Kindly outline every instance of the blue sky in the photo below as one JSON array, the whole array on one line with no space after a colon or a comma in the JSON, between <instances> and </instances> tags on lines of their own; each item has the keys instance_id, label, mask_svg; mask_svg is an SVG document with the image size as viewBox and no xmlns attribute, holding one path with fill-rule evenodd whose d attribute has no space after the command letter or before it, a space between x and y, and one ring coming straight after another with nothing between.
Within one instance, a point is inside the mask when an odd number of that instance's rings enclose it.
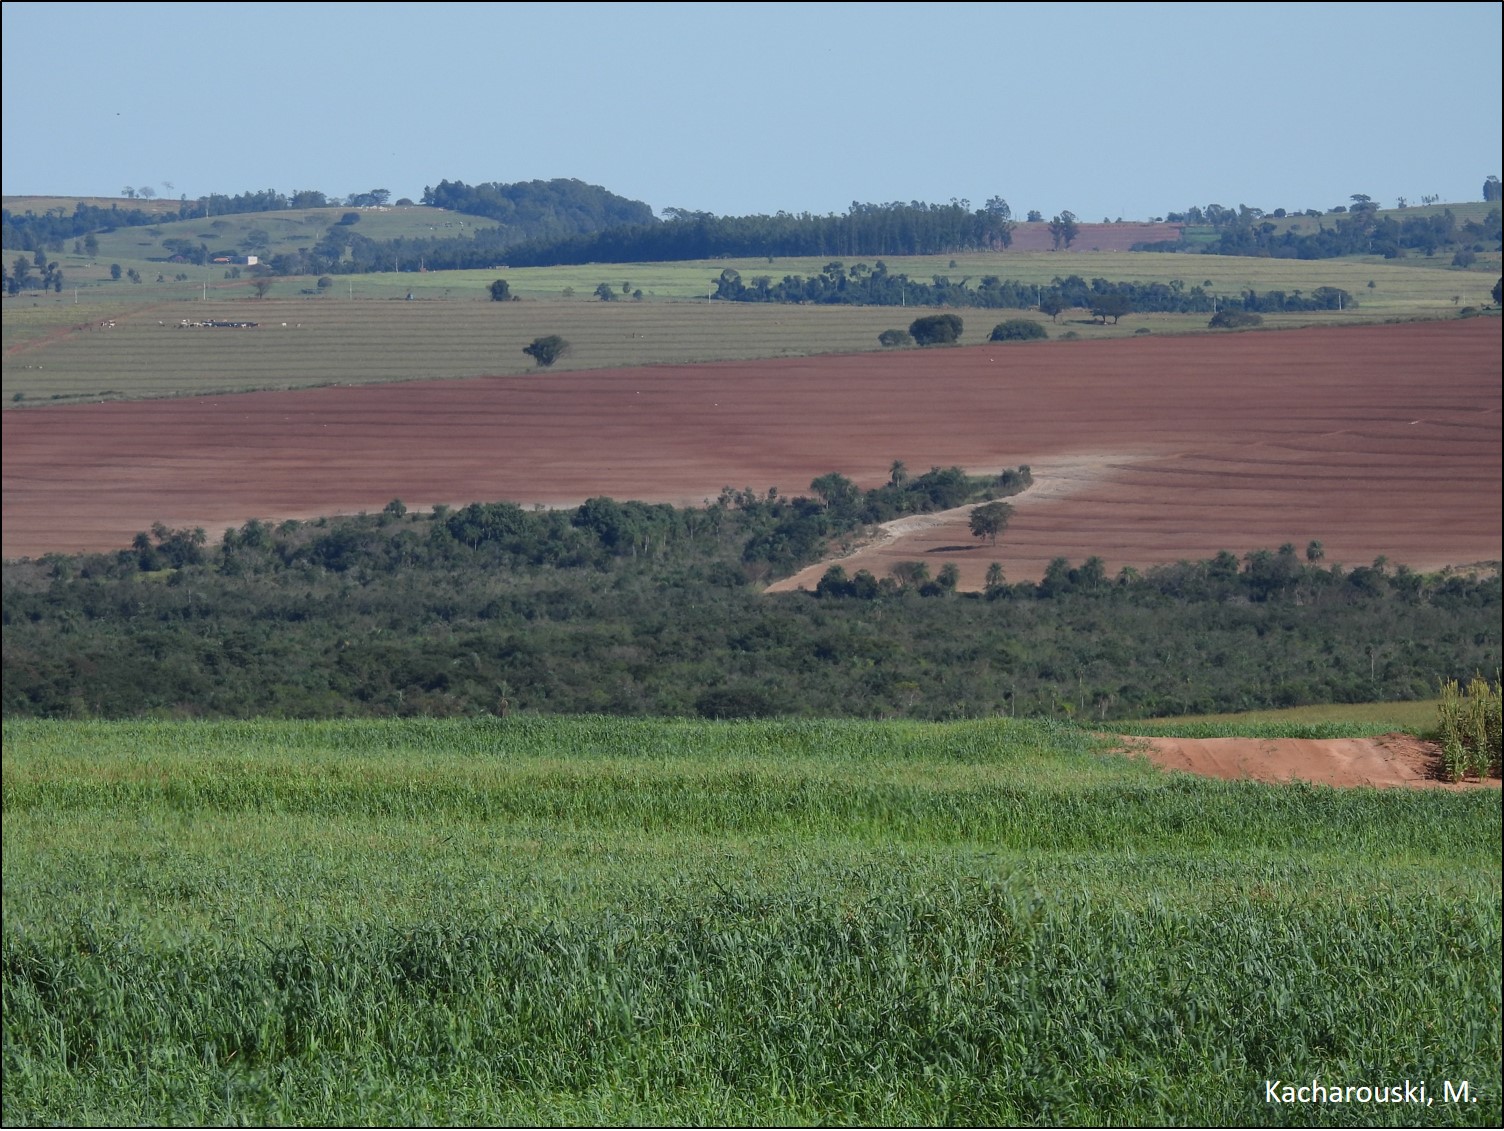
<instances>
[{"instance_id":1,"label":"blue sky","mask_svg":"<svg viewBox=\"0 0 1504 1131\"><path fill-rule=\"evenodd\" d=\"M576 177L661 209L674 206L729 214L844 211L851 202L1007 198L1016 213L1070 209L1084 220L1145 218L1197 204L1330 208L1361 192L1390 207L1397 197L1479 200L1484 177L1501 171L1501 4L1472 4L410 4L126 4L6 2L3 6L3 194L109 195L148 183L162 196L312 187L337 196L381 187L416 199L426 184Z\"/></svg>"}]
</instances>

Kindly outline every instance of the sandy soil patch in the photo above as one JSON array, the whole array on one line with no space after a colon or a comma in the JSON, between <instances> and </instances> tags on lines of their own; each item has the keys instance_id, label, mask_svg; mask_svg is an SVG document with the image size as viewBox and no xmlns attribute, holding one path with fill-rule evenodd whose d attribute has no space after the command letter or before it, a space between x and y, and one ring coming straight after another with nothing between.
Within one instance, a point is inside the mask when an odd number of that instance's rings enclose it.
<instances>
[{"instance_id":1,"label":"sandy soil patch","mask_svg":"<svg viewBox=\"0 0 1504 1131\"><path fill-rule=\"evenodd\" d=\"M1251 780L1272 783L1299 781L1342 787L1387 787L1459 789L1500 788L1499 779L1450 783L1439 780L1440 752L1436 745L1405 734L1395 733L1372 738L1356 739L1150 738L1124 737L1124 748L1164 768L1228 780Z\"/></svg>"}]
</instances>

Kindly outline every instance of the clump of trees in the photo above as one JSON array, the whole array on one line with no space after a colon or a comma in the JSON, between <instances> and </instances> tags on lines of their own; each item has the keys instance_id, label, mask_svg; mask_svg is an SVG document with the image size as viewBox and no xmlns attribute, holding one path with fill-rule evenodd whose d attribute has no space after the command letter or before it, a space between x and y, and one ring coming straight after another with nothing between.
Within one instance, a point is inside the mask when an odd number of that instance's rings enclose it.
<instances>
[{"instance_id":1,"label":"clump of trees","mask_svg":"<svg viewBox=\"0 0 1504 1131\"><path fill-rule=\"evenodd\" d=\"M789 275L777 280L767 274L746 279L736 269L726 268L714 281L714 297L720 301L838 305L909 306L1027 310L1033 308L1057 321L1060 314L1075 307L1092 311L1097 318L1118 318L1128 313L1213 313L1222 306L1237 305L1256 311L1350 310L1358 306L1351 293L1325 285L1310 292L1273 290L1265 292L1249 290L1231 296L1212 291L1210 282L1190 285L1179 279L1163 282L1114 281L1099 277L1088 280L1078 275L1054 278L1048 287L989 274L977 280L936 275L926 282L888 271L885 262L848 264L838 260L827 263L818 274L807 276Z\"/></svg>"},{"instance_id":2,"label":"clump of trees","mask_svg":"<svg viewBox=\"0 0 1504 1131\"><path fill-rule=\"evenodd\" d=\"M1030 319L1010 319L996 325L989 336L989 341L996 342L1018 341L1048 339L1048 334L1044 326Z\"/></svg>"},{"instance_id":3,"label":"clump of trees","mask_svg":"<svg viewBox=\"0 0 1504 1131\"><path fill-rule=\"evenodd\" d=\"M536 338L522 350L523 354L533 357L538 367L543 368L550 367L570 350L570 342L558 335L549 335Z\"/></svg>"},{"instance_id":4,"label":"clump of trees","mask_svg":"<svg viewBox=\"0 0 1504 1131\"><path fill-rule=\"evenodd\" d=\"M1239 329L1255 327L1262 324L1263 319L1260 314L1236 308L1229 308L1217 312L1208 322L1209 328L1220 329Z\"/></svg>"},{"instance_id":5,"label":"clump of trees","mask_svg":"<svg viewBox=\"0 0 1504 1131\"><path fill-rule=\"evenodd\" d=\"M954 344L959 341L963 328L963 321L959 316L951 314L924 316L915 320L909 326L909 334L918 345L925 346Z\"/></svg>"},{"instance_id":6,"label":"clump of trees","mask_svg":"<svg viewBox=\"0 0 1504 1131\"><path fill-rule=\"evenodd\" d=\"M517 297L511 293L509 282L500 278L490 283L489 292L491 301L501 302L512 301L517 301Z\"/></svg>"},{"instance_id":7,"label":"clump of trees","mask_svg":"<svg viewBox=\"0 0 1504 1131\"><path fill-rule=\"evenodd\" d=\"M1054 217L1048 225L1052 240L1052 250L1068 249L1079 235L1079 224L1075 215L1067 209Z\"/></svg>"},{"instance_id":8,"label":"clump of trees","mask_svg":"<svg viewBox=\"0 0 1504 1131\"><path fill-rule=\"evenodd\" d=\"M3 288L6 294L14 296L23 290L50 290L61 293L63 278L60 261L49 260L42 249L37 249L30 258L24 255L17 256L10 268L4 272Z\"/></svg>"},{"instance_id":9,"label":"clump of trees","mask_svg":"<svg viewBox=\"0 0 1504 1131\"><path fill-rule=\"evenodd\" d=\"M1119 291L1102 294L1092 303L1090 308L1093 318L1098 319L1105 325L1109 317L1116 326L1122 316L1132 312L1133 306L1130 296Z\"/></svg>"},{"instance_id":10,"label":"clump of trees","mask_svg":"<svg viewBox=\"0 0 1504 1131\"><path fill-rule=\"evenodd\" d=\"M909 331L895 328L883 330L879 335L879 344L885 348L893 348L907 346L913 344L913 338Z\"/></svg>"}]
</instances>

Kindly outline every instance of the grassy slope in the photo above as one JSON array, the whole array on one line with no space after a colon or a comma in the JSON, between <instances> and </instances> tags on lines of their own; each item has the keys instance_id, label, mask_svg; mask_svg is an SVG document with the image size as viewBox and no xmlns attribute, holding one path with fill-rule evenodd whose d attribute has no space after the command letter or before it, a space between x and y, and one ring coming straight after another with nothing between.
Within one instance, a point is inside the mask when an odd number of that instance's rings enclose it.
<instances>
[{"instance_id":1,"label":"grassy slope","mask_svg":"<svg viewBox=\"0 0 1504 1131\"><path fill-rule=\"evenodd\" d=\"M1265 1078L1375 1083L1469 1078L1484 1102L1426 1108L1361 1105L1318 1113L1321 1123L1486 1124L1499 1121L1500 813L1496 796L1264 787L1176 778L1092 750L1082 733L1034 724L707 723L520 718L442 723L6 724L4 776L5 1113L12 1122L586 1123L1282 1123L1319 1117L1263 1103Z\"/></svg>"},{"instance_id":2,"label":"grassy slope","mask_svg":"<svg viewBox=\"0 0 1504 1131\"><path fill-rule=\"evenodd\" d=\"M1276 710L1125 721L1114 724L1114 729L1123 734L1181 737L1359 737L1401 732L1429 738L1437 729L1439 699L1428 699L1409 702L1329 704Z\"/></svg>"}]
</instances>

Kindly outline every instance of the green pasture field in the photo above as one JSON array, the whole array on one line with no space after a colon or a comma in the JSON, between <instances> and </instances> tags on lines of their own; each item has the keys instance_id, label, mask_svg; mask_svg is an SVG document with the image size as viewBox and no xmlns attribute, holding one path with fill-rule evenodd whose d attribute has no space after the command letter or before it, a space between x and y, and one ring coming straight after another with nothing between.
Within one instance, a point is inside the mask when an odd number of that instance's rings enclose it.
<instances>
[{"instance_id":1,"label":"green pasture field","mask_svg":"<svg viewBox=\"0 0 1504 1131\"><path fill-rule=\"evenodd\" d=\"M1114 731L1127 735L1197 738L1202 737L1334 738L1368 737L1397 732L1429 738L1438 728L1439 698L1406 702L1327 704L1263 711L1136 720L1113 723Z\"/></svg>"},{"instance_id":2,"label":"green pasture field","mask_svg":"<svg viewBox=\"0 0 1504 1131\"><path fill-rule=\"evenodd\" d=\"M798 721L731 723L519 717L460 721L164 723L5 722L3 777L4 1116L7 1124L974 1125L1496 1125L1500 1122L1501 818L1497 794L1323 789L1190 779L1110 754L1081 730L1013 719L941 724ZM1316 1076L1326 1085L1426 1086L1430 1105L1361 1102L1313 1107L1268 1102L1268 1081L1307 1084ZM1444 1098L1465 1079L1473 1103Z\"/></svg>"},{"instance_id":3,"label":"green pasture field","mask_svg":"<svg viewBox=\"0 0 1504 1131\"><path fill-rule=\"evenodd\" d=\"M0 387L5 405L89 399L110 399L537 372L540 380L548 379L521 350L536 337L557 332L572 342L571 352L550 371L854 352L875 347L879 332L895 323L892 314L879 308L847 309L739 304L607 304L554 300L515 303L312 299L268 299L257 301L164 303L118 319L112 330L88 324L53 341L7 354ZM181 329L183 318L257 321L256 329ZM969 332L972 341L983 341L993 322Z\"/></svg>"},{"instance_id":4,"label":"green pasture field","mask_svg":"<svg viewBox=\"0 0 1504 1131\"><path fill-rule=\"evenodd\" d=\"M1376 256L1314 261L1124 252L979 252L951 256L881 257L890 272L928 283L937 274L958 281L968 277L973 285L988 274L1048 288L1055 278L1078 275L1087 280L1162 282L1183 281L1188 288L1209 281L1217 294L1236 295L1249 289L1311 292L1324 285L1346 289L1359 300L1358 318L1442 316L1452 310L1451 296L1471 280L1474 304L1486 303L1494 278L1450 268L1432 259L1430 270ZM596 303L593 292L602 281L644 290L645 298L679 298L704 301L716 278L727 268L738 271L746 282L763 274L779 280L788 275L817 276L829 262L874 264L877 257L812 257L808 258L733 259L654 264L593 265L401 275L401 280L417 293L442 289L483 298L492 279L506 277L514 292L525 298L559 296L567 286L580 298ZM958 310L968 321L996 315L995 321L1018 315L1017 311ZM1147 316L1133 314L1119 328L1132 332L1132 324ZM1192 315L1188 321L1202 329L1207 319ZM1278 324L1284 316L1266 315L1268 324Z\"/></svg>"},{"instance_id":5,"label":"green pasture field","mask_svg":"<svg viewBox=\"0 0 1504 1131\"><path fill-rule=\"evenodd\" d=\"M266 299L254 299L249 282L196 268L189 282L85 285L58 295L29 292L5 301L0 398L6 408L27 404L531 372L534 364L520 350L536 336L559 333L574 345L557 370L756 359L876 350L878 334L927 312L922 308L832 307L706 302L703 290L722 269L810 275L824 265L818 260L787 260L771 266L757 260L339 276L323 295L309 278L276 279ZM957 257L953 271L945 258L895 259L888 266L921 277L944 272L955 278L995 273L1046 284L1061 271L1106 278L1211 283L1219 292L1340 286L1361 297L1359 310L1265 316L1269 328L1357 323L1382 318L1452 316L1459 290L1467 301L1487 302L1478 274L1365 260L1303 261L1113 253L1072 256L1026 253ZM1086 339L1205 330L1204 315L1132 314L1115 326L1098 324L1078 310L1047 326L1053 339L1071 333ZM966 344L982 344L995 323L1027 312L963 309ZM254 331L186 331L175 328L181 320L253 320L262 324ZM601 280L644 289L646 301L602 302L591 293ZM491 303L487 287L496 276L508 279L523 301Z\"/></svg>"}]
</instances>

